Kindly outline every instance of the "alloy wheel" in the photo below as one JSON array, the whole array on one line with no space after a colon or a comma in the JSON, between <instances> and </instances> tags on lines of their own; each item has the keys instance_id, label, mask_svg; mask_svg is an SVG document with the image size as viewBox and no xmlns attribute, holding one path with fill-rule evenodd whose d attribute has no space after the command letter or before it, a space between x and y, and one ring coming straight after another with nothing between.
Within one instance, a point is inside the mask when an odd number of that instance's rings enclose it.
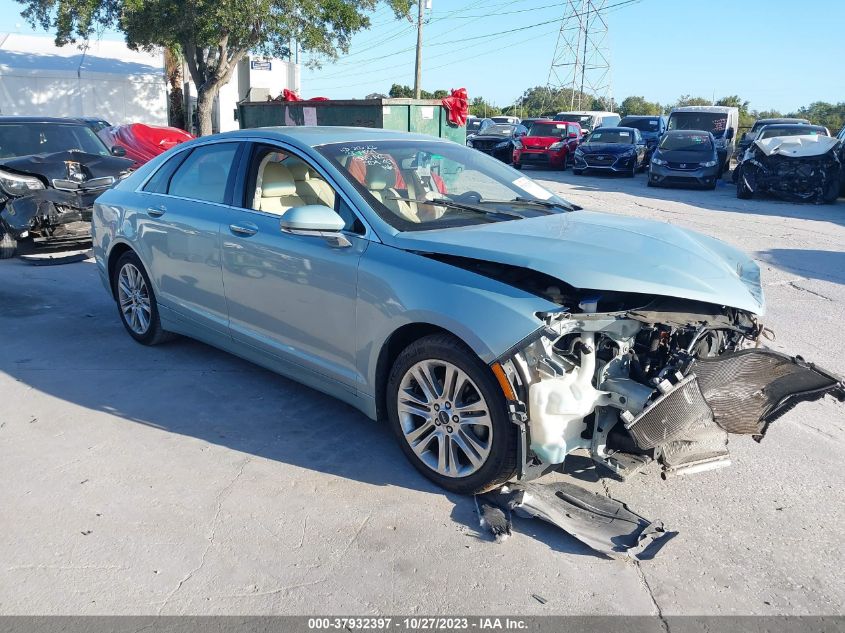
<instances>
[{"instance_id":1,"label":"alloy wheel","mask_svg":"<svg viewBox=\"0 0 845 633\"><path fill-rule=\"evenodd\" d=\"M431 359L421 361L411 366L402 378L397 395L397 408L402 432L405 440L420 460L430 469L441 475L454 478L471 476L484 465L492 450L493 426L488 406L478 387L464 371L448 361Z\"/></svg>"},{"instance_id":2,"label":"alloy wheel","mask_svg":"<svg viewBox=\"0 0 845 633\"><path fill-rule=\"evenodd\" d=\"M118 300L121 313L127 326L135 333L142 336L149 330L151 319L151 307L149 291L145 280L139 269L133 263L125 263L119 272L117 287L118 293Z\"/></svg>"}]
</instances>

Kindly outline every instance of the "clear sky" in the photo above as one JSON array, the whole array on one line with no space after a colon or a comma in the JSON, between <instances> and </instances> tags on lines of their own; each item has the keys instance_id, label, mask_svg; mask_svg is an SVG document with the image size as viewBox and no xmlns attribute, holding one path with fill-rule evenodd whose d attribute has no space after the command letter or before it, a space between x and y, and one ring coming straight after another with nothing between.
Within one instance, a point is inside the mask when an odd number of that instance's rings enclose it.
<instances>
[{"instance_id":1,"label":"clear sky","mask_svg":"<svg viewBox=\"0 0 845 633\"><path fill-rule=\"evenodd\" d=\"M842 68L842 43L845 39L845 0L807 0L797 4L792 0L643 0L610 10L607 15L613 94L617 102L629 95L641 95L652 101L671 103L684 93L710 98L738 94L758 110L774 108L786 112L815 101L845 102L845 72ZM547 83L564 3L552 0L433 0L424 31L423 87L428 90L466 87L471 97L481 95L500 106L511 104L526 88ZM325 62L320 70L302 69L303 97L360 98L372 92L387 93L393 82L413 85L416 27L406 20L396 21L384 5L374 13L372 30L354 36L350 53L334 63ZM0 0L1 30L32 31L19 14L21 6L12 0ZM621 0L607 0L609 6Z\"/></svg>"}]
</instances>

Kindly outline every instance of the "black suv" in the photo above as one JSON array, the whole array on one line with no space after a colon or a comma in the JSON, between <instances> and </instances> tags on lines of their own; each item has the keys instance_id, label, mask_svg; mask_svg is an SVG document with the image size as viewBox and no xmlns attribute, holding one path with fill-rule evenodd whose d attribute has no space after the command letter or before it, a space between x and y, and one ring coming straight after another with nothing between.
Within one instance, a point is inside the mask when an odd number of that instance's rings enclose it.
<instances>
[{"instance_id":1,"label":"black suv","mask_svg":"<svg viewBox=\"0 0 845 633\"><path fill-rule=\"evenodd\" d=\"M126 152L121 148L109 149L86 123L78 119L19 117L0 117L0 259L13 257L21 240L37 246L81 243L90 240L90 226L93 202L98 195L129 174L133 161L115 156Z\"/></svg>"}]
</instances>

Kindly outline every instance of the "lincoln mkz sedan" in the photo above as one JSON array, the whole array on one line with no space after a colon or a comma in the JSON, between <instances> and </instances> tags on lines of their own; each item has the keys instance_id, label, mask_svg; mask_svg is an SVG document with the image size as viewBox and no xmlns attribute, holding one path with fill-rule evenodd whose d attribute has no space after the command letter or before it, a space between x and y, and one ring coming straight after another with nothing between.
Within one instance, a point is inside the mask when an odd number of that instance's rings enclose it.
<instances>
[{"instance_id":1,"label":"lincoln mkz sedan","mask_svg":"<svg viewBox=\"0 0 845 633\"><path fill-rule=\"evenodd\" d=\"M178 333L204 341L352 404L371 418L388 420L406 456L422 473L446 489L466 493L490 489L506 481L533 478L560 464L575 450L586 450L594 460L623 477L655 459L668 471L698 470L727 464L727 433L764 434L767 424L800 399L843 394L840 379L801 360L757 347L763 301L758 266L744 254L716 240L671 225L581 210L490 156L437 138L375 129L302 127L245 130L186 142L157 157L98 198L93 217L94 250L98 269L129 335L148 346Z\"/></svg>"}]
</instances>

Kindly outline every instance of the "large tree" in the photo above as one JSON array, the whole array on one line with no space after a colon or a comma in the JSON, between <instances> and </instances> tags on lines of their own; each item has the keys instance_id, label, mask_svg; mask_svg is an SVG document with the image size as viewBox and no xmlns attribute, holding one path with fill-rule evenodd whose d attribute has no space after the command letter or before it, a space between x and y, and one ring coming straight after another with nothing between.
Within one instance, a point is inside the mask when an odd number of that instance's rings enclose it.
<instances>
[{"instance_id":1,"label":"large tree","mask_svg":"<svg viewBox=\"0 0 845 633\"><path fill-rule=\"evenodd\" d=\"M656 102L650 102L641 96L629 96L622 101L619 109L621 116L636 115L658 115L663 113L663 106Z\"/></svg>"},{"instance_id":2,"label":"large tree","mask_svg":"<svg viewBox=\"0 0 845 633\"><path fill-rule=\"evenodd\" d=\"M351 35L370 26L368 15L380 0L16 0L26 7L22 15L32 24L55 32L57 45L63 45L90 38L102 29L118 29L126 35L127 44L133 49L150 49L154 47L175 47L181 50L197 92L197 110L200 135L210 134L212 129L212 105L221 87L229 81L239 62L250 52L279 57L288 56L291 41L296 41L302 50L320 57L334 58L338 51L347 52ZM386 0L398 17L409 14L413 0Z\"/></svg>"}]
</instances>

